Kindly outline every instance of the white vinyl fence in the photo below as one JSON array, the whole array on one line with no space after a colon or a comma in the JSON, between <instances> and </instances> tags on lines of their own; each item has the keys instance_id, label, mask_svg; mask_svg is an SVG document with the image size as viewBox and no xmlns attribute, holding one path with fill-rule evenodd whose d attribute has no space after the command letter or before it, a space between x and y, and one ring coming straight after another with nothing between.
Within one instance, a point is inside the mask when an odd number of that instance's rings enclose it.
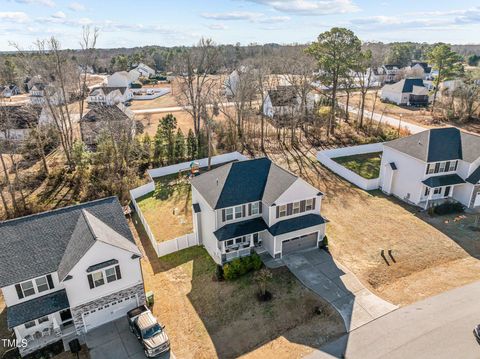
<instances>
[{"instance_id":1,"label":"white vinyl fence","mask_svg":"<svg viewBox=\"0 0 480 359\"><path fill-rule=\"evenodd\" d=\"M364 178L336 162L332 158L355 155L358 154L364 154L378 152L383 152L383 143L375 143L373 144L361 145L328 150L320 151L317 154L317 160L332 171L352 183L365 190L373 190L379 188L380 180L379 178L369 179Z\"/></svg>"},{"instance_id":2,"label":"white vinyl fence","mask_svg":"<svg viewBox=\"0 0 480 359\"><path fill-rule=\"evenodd\" d=\"M132 203L139 218L154 249L159 257L199 244L197 235L193 232L167 241L157 242L155 237L143 215L138 205L136 200L141 197L155 191L155 184L154 179L186 170L190 169L191 161L178 164L149 170L147 170L147 175L149 179L148 183L139 187L130 190L130 195ZM216 165L233 161L242 161L248 158L238 152L232 152L225 154L211 157L211 165ZM194 161L198 163L200 168L208 166L208 157Z\"/></svg>"}]
</instances>

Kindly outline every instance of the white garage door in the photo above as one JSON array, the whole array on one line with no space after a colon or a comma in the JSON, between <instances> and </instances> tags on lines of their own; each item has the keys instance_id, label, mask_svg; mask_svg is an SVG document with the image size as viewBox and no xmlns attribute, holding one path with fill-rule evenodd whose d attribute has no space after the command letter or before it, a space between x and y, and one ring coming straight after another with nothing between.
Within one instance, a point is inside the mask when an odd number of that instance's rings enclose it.
<instances>
[{"instance_id":1,"label":"white garage door","mask_svg":"<svg viewBox=\"0 0 480 359\"><path fill-rule=\"evenodd\" d=\"M85 325L85 329L88 333L88 331L94 328L125 316L128 311L138 306L136 296L132 296L132 297L120 299L117 301L113 301L106 305L92 310L88 312L84 312L83 316Z\"/></svg>"},{"instance_id":2,"label":"white garage door","mask_svg":"<svg viewBox=\"0 0 480 359\"><path fill-rule=\"evenodd\" d=\"M289 239L282 242L282 256L292 252L299 250L311 248L315 248L317 245L317 232L306 235Z\"/></svg>"},{"instance_id":3,"label":"white garage door","mask_svg":"<svg viewBox=\"0 0 480 359\"><path fill-rule=\"evenodd\" d=\"M474 201L474 206L480 206L480 192L478 192L476 196L475 203Z\"/></svg>"}]
</instances>

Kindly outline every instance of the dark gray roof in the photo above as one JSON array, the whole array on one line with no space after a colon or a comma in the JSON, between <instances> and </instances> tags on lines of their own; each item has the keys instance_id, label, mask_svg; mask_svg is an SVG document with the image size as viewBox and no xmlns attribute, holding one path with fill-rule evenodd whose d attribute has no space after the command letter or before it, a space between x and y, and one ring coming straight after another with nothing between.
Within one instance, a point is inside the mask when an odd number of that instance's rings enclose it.
<instances>
[{"instance_id":1,"label":"dark gray roof","mask_svg":"<svg viewBox=\"0 0 480 359\"><path fill-rule=\"evenodd\" d=\"M297 180L297 176L294 175L273 163L267 158L259 158L250 160L230 163L217 168L191 179L191 183L213 209L218 209L261 200L270 205L286 190Z\"/></svg>"},{"instance_id":2,"label":"dark gray roof","mask_svg":"<svg viewBox=\"0 0 480 359\"><path fill-rule=\"evenodd\" d=\"M413 135L395 140L385 143L385 146L393 148L425 162L435 162L462 159L467 162L472 162L480 157L480 136L470 134L453 127L432 129Z\"/></svg>"},{"instance_id":3,"label":"dark gray roof","mask_svg":"<svg viewBox=\"0 0 480 359\"><path fill-rule=\"evenodd\" d=\"M249 234L256 233L264 230L268 228L262 217L255 218L239 222L228 224L222 227L216 231L214 233L218 241L223 241L228 239L235 238Z\"/></svg>"},{"instance_id":4,"label":"dark gray roof","mask_svg":"<svg viewBox=\"0 0 480 359\"><path fill-rule=\"evenodd\" d=\"M297 104L297 97L295 89L293 86L278 86L277 89L268 90L268 94L270 98L273 107L294 106Z\"/></svg>"},{"instance_id":5,"label":"dark gray roof","mask_svg":"<svg viewBox=\"0 0 480 359\"><path fill-rule=\"evenodd\" d=\"M76 250L84 251L86 239L81 245L76 243L68 246L75 232L75 238L80 238L80 231L85 231L85 228L79 229L77 225L82 214L82 210L86 210L95 219L91 220L97 229L95 233L99 233L103 236L107 234L116 233L134 244L134 239L125 219L121 205L115 196L103 199L12 220L0 222L0 275L0 287L6 286L39 276L57 271L68 247L70 256L76 257ZM117 238L113 238L111 243L116 243ZM109 227L111 231L106 231L104 227Z\"/></svg>"},{"instance_id":6,"label":"dark gray roof","mask_svg":"<svg viewBox=\"0 0 480 359\"><path fill-rule=\"evenodd\" d=\"M441 187L446 186L465 183L465 182L461 177L456 174L449 174L451 175L432 176L421 182L423 183L427 186L431 188Z\"/></svg>"},{"instance_id":7,"label":"dark gray roof","mask_svg":"<svg viewBox=\"0 0 480 359\"><path fill-rule=\"evenodd\" d=\"M70 307L70 306L66 292L64 289L58 291L27 301L11 306L7 307L7 324L9 329L25 323L59 311Z\"/></svg>"},{"instance_id":8,"label":"dark gray roof","mask_svg":"<svg viewBox=\"0 0 480 359\"><path fill-rule=\"evenodd\" d=\"M269 232L274 236L275 236L295 231L311 227L317 225L325 223L325 219L321 216L316 214L309 214L297 217L296 217L278 222L269 228Z\"/></svg>"},{"instance_id":9,"label":"dark gray roof","mask_svg":"<svg viewBox=\"0 0 480 359\"><path fill-rule=\"evenodd\" d=\"M17 105L15 106L3 106L0 110L1 115L0 118L0 129L6 128L19 129L25 129L34 127L38 125L42 109L41 107L37 107L28 105Z\"/></svg>"},{"instance_id":10,"label":"dark gray roof","mask_svg":"<svg viewBox=\"0 0 480 359\"><path fill-rule=\"evenodd\" d=\"M424 84L422 79L416 78L409 78L407 79L403 79L394 84L391 85L387 85L390 91L394 91L400 93L409 93L413 92L413 87L416 86L420 87L424 87Z\"/></svg>"},{"instance_id":11,"label":"dark gray roof","mask_svg":"<svg viewBox=\"0 0 480 359\"><path fill-rule=\"evenodd\" d=\"M480 180L480 165L465 181L473 184L477 184Z\"/></svg>"}]
</instances>

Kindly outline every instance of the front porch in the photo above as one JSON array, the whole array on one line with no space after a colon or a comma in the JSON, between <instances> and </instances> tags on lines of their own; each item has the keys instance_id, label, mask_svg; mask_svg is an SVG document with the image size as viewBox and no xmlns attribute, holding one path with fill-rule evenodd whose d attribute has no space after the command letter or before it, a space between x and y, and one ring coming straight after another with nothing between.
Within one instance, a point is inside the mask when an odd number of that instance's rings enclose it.
<instances>
[{"instance_id":1,"label":"front porch","mask_svg":"<svg viewBox=\"0 0 480 359\"><path fill-rule=\"evenodd\" d=\"M432 176L423 181L422 193L420 201L418 205L425 210L433 206L439 205L448 201L452 200L454 192L456 186L464 184L465 182L462 178L455 174L454 175Z\"/></svg>"}]
</instances>

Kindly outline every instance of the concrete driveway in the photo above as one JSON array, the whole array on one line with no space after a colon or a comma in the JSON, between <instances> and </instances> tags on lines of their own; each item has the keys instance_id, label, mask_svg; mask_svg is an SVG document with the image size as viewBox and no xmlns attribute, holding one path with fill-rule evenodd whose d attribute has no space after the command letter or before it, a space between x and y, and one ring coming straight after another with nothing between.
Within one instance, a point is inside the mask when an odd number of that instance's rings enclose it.
<instances>
[{"instance_id":1,"label":"concrete driveway","mask_svg":"<svg viewBox=\"0 0 480 359\"><path fill-rule=\"evenodd\" d=\"M128 324L126 318L122 318L89 331L86 335L86 344L90 351L90 355L91 359L146 359L142 346L138 341L134 334L129 331ZM157 358L167 359L170 358L174 359L176 357L170 352L166 352Z\"/></svg>"},{"instance_id":2,"label":"concrete driveway","mask_svg":"<svg viewBox=\"0 0 480 359\"><path fill-rule=\"evenodd\" d=\"M396 309L396 306L382 299L375 295L362 285L360 281L347 269L338 263L335 262L330 254L323 250L315 249L292 253L284 256L283 261L289 269L303 284L333 305L341 315L344 321L347 332L355 329Z\"/></svg>"}]
</instances>

